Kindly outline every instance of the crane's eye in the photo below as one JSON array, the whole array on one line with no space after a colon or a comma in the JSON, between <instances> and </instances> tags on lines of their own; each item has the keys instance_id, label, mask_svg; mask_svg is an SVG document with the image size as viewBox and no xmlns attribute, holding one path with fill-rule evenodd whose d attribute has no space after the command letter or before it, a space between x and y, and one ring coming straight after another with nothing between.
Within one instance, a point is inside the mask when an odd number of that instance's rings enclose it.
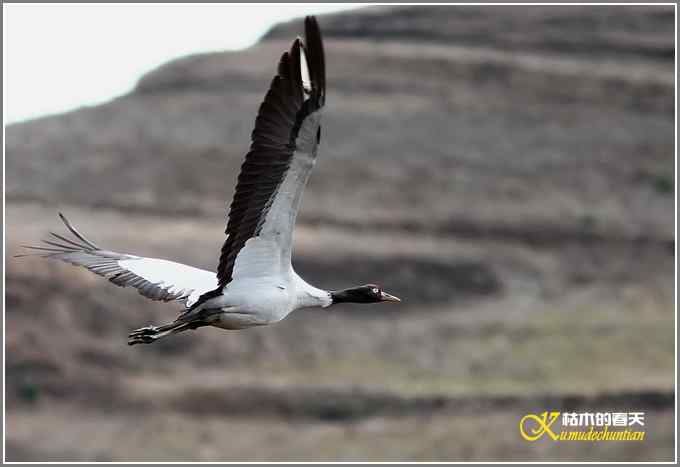
<instances>
[{"instance_id":1,"label":"crane's eye","mask_svg":"<svg viewBox=\"0 0 680 467\"><path fill-rule=\"evenodd\" d=\"M377 294L379 293L379 289L377 288L373 288L371 289L373 294Z\"/></svg>"}]
</instances>

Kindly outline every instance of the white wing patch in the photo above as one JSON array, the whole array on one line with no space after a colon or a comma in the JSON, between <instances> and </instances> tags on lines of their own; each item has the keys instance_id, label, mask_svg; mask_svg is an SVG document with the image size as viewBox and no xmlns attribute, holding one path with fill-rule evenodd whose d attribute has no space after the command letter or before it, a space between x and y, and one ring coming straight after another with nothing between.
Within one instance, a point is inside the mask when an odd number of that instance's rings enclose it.
<instances>
[{"instance_id":1,"label":"white wing patch","mask_svg":"<svg viewBox=\"0 0 680 467\"><path fill-rule=\"evenodd\" d=\"M312 89L312 85L307 62L306 56L302 47L300 47L300 59L301 77L304 91L307 95L311 94Z\"/></svg>"},{"instance_id":2,"label":"white wing patch","mask_svg":"<svg viewBox=\"0 0 680 467\"><path fill-rule=\"evenodd\" d=\"M294 157L282 183L279 188L265 217L259 234L261 239L270 241L273 245L268 262L277 262L285 268L290 267L292 252L293 232L304 188L310 175L315 159L309 154L296 151Z\"/></svg>"},{"instance_id":3,"label":"white wing patch","mask_svg":"<svg viewBox=\"0 0 680 467\"><path fill-rule=\"evenodd\" d=\"M278 277L285 275L284 265L281 260L281 247L277 242L272 239L257 236L249 239L239 253L235 261L232 275L234 283L247 278Z\"/></svg>"},{"instance_id":4,"label":"white wing patch","mask_svg":"<svg viewBox=\"0 0 680 467\"><path fill-rule=\"evenodd\" d=\"M129 259L118 261L120 267L129 271L173 295L179 294L186 295L186 307L190 306L204 293L217 287L217 279L215 273L166 260L150 258L141 258L137 259Z\"/></svg>"}]
</instances>

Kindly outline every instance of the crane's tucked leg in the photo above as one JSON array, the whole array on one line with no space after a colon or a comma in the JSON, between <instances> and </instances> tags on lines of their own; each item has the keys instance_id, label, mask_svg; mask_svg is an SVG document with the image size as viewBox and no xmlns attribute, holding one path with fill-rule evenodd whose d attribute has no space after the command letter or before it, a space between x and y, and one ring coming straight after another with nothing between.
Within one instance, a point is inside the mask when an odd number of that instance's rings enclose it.
<instances>
[{"instance_id":1,"label":"crane's tucked leg","mask_svg":"<svg viewBox=\"0 0 680 467\"><path fill-rule=\"evenodd\" d=\"M140 343L148 344L152 343L164 337L191 329L196 329L196 328L208 325L209 324L201 321L189 321L177 320L166 325L156 326L149 326L138 329L129 334L128 345L142 344Z\"/></svg>"}]
</instances>

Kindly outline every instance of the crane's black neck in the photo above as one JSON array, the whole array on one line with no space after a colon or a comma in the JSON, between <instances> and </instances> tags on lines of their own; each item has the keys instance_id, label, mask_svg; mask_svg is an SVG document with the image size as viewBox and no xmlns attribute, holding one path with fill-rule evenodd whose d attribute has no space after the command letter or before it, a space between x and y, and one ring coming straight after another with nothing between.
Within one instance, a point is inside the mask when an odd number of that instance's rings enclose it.
<instances>
[{"instance_id":1,"label":"crane's black neck","mask_svg":"<svg viewBox=\"0 0 680 467\"><path fill-rule=\"evenodd\" d=\"M371 289L364 286L329 292L332 300L331 304L346 303L374 303L380 301L378 297L371 293Z\"/></svg>"}]
</instances>

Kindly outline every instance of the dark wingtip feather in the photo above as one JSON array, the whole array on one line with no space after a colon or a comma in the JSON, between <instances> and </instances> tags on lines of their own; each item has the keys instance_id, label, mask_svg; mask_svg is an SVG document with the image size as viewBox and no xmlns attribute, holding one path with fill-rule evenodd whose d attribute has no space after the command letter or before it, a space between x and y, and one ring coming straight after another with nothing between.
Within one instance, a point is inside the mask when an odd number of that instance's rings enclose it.
<instances>
[{"instance_id":1,"label":"dark wingtip feather","mask_svg":"<svg viewBox=\"0 0 680 467\"><path fill-rule=\"evenodd\" d=\"M291 83L293 95L295 95L297 99L302 100L302 80L300 60L300 51L303 46L302 41L298 36L293 43L289 55L289 69L287 75Z\"/></svg>"},{"instance_id":2,"label":"dark wingtip feather","mask_svg":"<svg viewBox=\"0 0 680 467\"><path fill-rule=\"evenodd\" d=\"M307 16L305 19L305 48L313 87L317 94L320 106L324 105L326 87L325 56L321 31L315 16Z\"/></svg>"},{"instance_id":3,"label":"dark wingtip feather","mask_svg":"<svg viewBox=\"0 0 680 467\"><path fill-rule=\"evenodd\" d=\"M66 245L52 241L43 239L42 242L53 247L55 247L61 249L65 252L71 251L70 252L80 251L82 249L67 245Z\"/></svg>"},{"instance_id":4,"label":"dark wingtip feather","mask_svg":"<svg viewBox=\"0 0 680 467\"><path fill-rule=\"evenodd\" d=\"M49 234L56 238L69 244L79 249L83 249L83 245L75 242L69 239L54 232L50 231Z\"/></svg>"},{"instance_id":5,"label":"dark wingtip feather","mask_svg":"<svg viewBox=\"0 0 680 467\"><path fill-rule=\"evenodd\" d=\"M22 248L39 251L43 253L34 253L14 255L14 257L39 256L51 256L59 254L72 253L80 251L95 250L99 249L97 246L88 240L73 227L63 213L59 212L58 214L62 221L74 236L84 243L80 244L72 240L53 232L48 233L61 242L56 242L52 240L42 239L44 246L26 245L19 245Z\"/></svg>"},{"instance_id":6,"label":"dark wingtip feather","mask_svg":"<svg viewBox=\"0 0 680 467\"><path fill-rule=\"evenodd\" d=\"M50 252L48 253L43 253L46 254L55 254L64 253L64 251L59 249L53 248L44 247L27 245L20 245L21 247L26 249L43 251Z\"/></svg>"},{"instance_id":7,"label":"dark wingtip feather","mask_svg":"<svg viewBox=\"0 0 680 467\"><path fill-rule=\"evenodd\" d=\"M59 211L59 216L66 227L70 230L73 235L90 247L95 250L99 250L100 248L92 242L86 238L76 229L71 224L65 216Z\"/></svg>"},{"instance_id":8,"label":"dark wingtip feather","mask_svg":"<svg viewBox=\"0 0 680 467\"><path fill-rule=\"evenodd\" d=\"M285 77L287 74L289 67L289 54L288 52L284 52L281 57L279 61L277 73L278 75L275 79L278 77Z\"/></svg>"},{"instance_id":9,"label":"dark wingtip feather","mask_svg":"<svg viewBox=\"0 0 680 467\"><path fill-rule=\"evenodd\" d=\"M309 15L305 17L305 29L306 33L313 29L319 30L318 22L315 15Z\"/></svg>"}]
</instances>

